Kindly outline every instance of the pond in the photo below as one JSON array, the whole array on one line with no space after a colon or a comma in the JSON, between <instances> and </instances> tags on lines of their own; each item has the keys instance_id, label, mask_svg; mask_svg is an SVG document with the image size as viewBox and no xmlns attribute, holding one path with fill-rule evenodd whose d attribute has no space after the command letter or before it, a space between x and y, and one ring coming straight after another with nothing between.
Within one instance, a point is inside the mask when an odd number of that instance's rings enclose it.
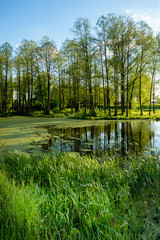
<instances>
[{"instance_id":1,"label":"pond","mask_svg":"<svg viewBox=\"0 0 160 240\"><path fill-rule=\"evenodd\" d=\"M78 152L82 155L93 154L97 156L101 156L108 152L114 151L115 154L122 156L129 152L136 154L143 152L150 153L153 155L159 154L160 150L160 122L151 120L141 120L119 121L106 121L102 120L96 121L76 120L66 119L50 119L18 117L12 117L14 118L0 119L0 147L1 151L7 151L16 149L31 153L40 152L48 152L53 153L59 151L74 152Z\"/></svg>"},{"instance_id":2,"label":"pond","mask_svg":"<svg viewBox=\"0 0 160 240\"><path fill-rule=\"evenodd\" d=\"M124 156L127 152L131 152L135 154L141 152L150 153L154 155L159 153L160 149L160 122L152 121L131 121L117 122L113 121L115 122L105 123L100 125L96 125L79 127L58 128L55 126L46 126L36 127L39 128L46 129L49 136L47 140L38 142L32 143L34 147L40 145L43 152L61 151L72 152L78 152L82 155L93 154L97 156L101 156L107 152L115 151L119 156Z\"/></svg>"}]
</instances>

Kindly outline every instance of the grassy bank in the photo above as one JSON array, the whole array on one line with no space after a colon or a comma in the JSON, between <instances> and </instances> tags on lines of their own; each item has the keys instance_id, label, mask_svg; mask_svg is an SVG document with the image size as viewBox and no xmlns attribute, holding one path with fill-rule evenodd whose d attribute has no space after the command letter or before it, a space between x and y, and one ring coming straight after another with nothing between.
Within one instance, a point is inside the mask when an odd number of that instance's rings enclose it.
<instances>
[{"instance_id":1,"label":"grassy bank","mask_svg":"<svg viewBox=\"0 0 160 240\"><path fill-rule=\"evenodd\" d=\"M93 113L88 109L85 114L84 111L84 109L82 109L77 112L72 112L70 108L69 109L65 108L67 109L60 111L62 112L56 113L51 111L50 115L45 115L40 112L33 112L32 116L37 117L43 117L47 118L58 117L66 117L64 116L71 118L79 119L98 120L102 119L109 120L116 120L143 119L152 119L159 120L160 118L160 110L158 107L155 111L155 113L154 114L152 110L149 115L149 108L144 108L143 111L143 115L141 115L141 112L139 108L132 110L129 109L128 113L128 117L126 117L126 113L122 114L121 113L121 109L118 109L118 112L116 117L114 108L111 108L110 113L110 117L107 109L105 113L101 108L101 110L97 109L95 111L95 116L93 116Z\"/></svg>"},{"instance_id":2,"label":"grassy bank","mask_svg":"<svg viewBox=\"0 0 160 240\"><path fill-rule=\"evenodd\" d=\"M150 157L136 157L130 156L127 160L117 159L113 156L112 157L106 156L101 159L97 158L81 157L77 154L72 153L55 155L37 155L33 156L20 152L14 152L6 155L1 159L0 170L0 239L30 240L39 239L116 239L157 239L160 228L158 231L159 218L158 220L160 197L159 199L160 162L158 159Z\"/></svg>"},{"instance_id":3,"label":"grassy bank","mask_svg":"<svg viewBox=\"0 0 160 240\"><path fill-rule=\"evenodd\" d=\"M105 114L103 110L96 110L96 114L97 115L93 116L92 115L88 109L86 113L82 112L84 111L74 112L76 113L65 115L67 116L74 119L80 119L97 120L101 119L110 120L126 120L143 119L150 119L159 120L160 118L160 111L158 108L155 113L155 115L152 111L150 115L149 112L145 110L144 112L143 110L143 115L141 115L141 112L137 110L129 110L128 118L127 116L126 118L126 114L121 114L121 110L119 108L117 116L114 115L114 111L112 108L110 116L109 115L107 109Z\"/></svg>"},{"instance_id":4,"label":"grassy bank","mask_svg":"<svg viewBox=\"0 0 160 240\"><path fill-rule=\"evenodd\" d=\"M102 119L109 120L118 120L147 119L151 119L160 120L160 111L159 106L155 111L155 113L154 114L152 110L150 114L149 113L149 108L144 108L143 111L143 115L141 115L141 111L138 109L131 110L129 109L128 113L128 117L126 117L126 113L122 114L121 113L121 109L118 109L118 112L116 117L114 108L111 108L110 113L110 117L107 109L105 113L101 108L101 110L97 109L96 108L95 113L94 117L93 114L88 108L84 114L84 109L82 109L77 112L73 111L69 108L67 108L61 111L57 112L51 111L49 115L47 115L42 111L34 111L31 113L30 114L26 113L20 113L12 112L7 116L20 116L29 117L50 119L55 118L63 118L67 117L75 119L98 120Z\"/></svg>"}]
</instances>

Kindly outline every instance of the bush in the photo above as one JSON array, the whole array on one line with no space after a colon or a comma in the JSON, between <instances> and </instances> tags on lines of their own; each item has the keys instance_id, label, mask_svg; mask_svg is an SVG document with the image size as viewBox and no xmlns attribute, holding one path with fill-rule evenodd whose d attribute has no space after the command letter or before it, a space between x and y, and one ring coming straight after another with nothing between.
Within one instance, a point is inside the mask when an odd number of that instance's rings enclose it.
<instances>
[{"instance_id":1,"label":"bush","mask_svg":"<svg viewBox=\"0 0 160 240\"><path fill-rule=\"evenodd\" d=\"M72 113L72 109L70 108L66 108L66 109L61 111L61 113L65 115L66 116L67 116Z\"/></svg>"}]
</instances>

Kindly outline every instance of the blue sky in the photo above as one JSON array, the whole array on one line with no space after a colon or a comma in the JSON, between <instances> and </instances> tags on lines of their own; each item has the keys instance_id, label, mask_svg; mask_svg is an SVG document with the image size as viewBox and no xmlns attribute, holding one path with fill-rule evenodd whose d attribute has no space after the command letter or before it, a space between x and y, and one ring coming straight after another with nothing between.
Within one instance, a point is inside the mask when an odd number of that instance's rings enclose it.
<instances>
[{"instance_id":1,"label":"blue sky","mask_svg":"<svg viewBox=\"0 0 160 240\"><path fill-rule=\"evenodd\" d=\"M79 17L85 17L89 18L90 22L94 26L97 20L102 14L106 15L111 12L118 13L129 14L136 20L144 19L155 31L160 31L160 0L0 0L0 21L1 25L0 32L0 45L7 41L15 48L17 44L19 44L23 38L30 40L40 41L42 37L46 35L50 38L55 41L58 48L60 47L62 42L67 38L72 38L73 36L70 30L73 26L75 20Z\"/></svg>"}]
</instances>

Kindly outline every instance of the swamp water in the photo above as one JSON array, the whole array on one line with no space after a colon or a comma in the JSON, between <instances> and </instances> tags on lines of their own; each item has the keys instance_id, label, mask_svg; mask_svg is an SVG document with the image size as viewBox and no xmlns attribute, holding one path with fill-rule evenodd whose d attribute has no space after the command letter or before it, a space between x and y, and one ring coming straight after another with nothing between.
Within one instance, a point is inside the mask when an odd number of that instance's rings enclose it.
<instances>
[{"instance_id":1,"label":"swamp water","mask_svg":"<svg viewBox=\"0 0 160 240\"><path fill-rule=\"evenodd\" d=\"M152 121L137 121L117 122L113 122L107 123L100 125L95 125L83 127L78 127L74 128L70 127L66 128L58 128L55 126L41 126L42 129L46 129L48 133L48 140L32 143L33 148L39 145L44 152L60 151L73 152L78 152L82 155L91 154L98 156L101 156L107 152L115 151L117 155L124 156L127 152L131 152L135 154L142 152L150 153L153 155L159 154L160 150L160 122Z\"/></svg>"},{"instance_id":2,"label":"swamp water","mask_svg":"<svg viewBox=\"0 0 160 240\"><path fill-rule=\"evenodd\" d=\"M106 121L102 120L96 121L74 120L68 119L37 119L21 117L14 117L16 118L2 119L0 122L0 145L1 151L7 151L16 149L32 153L39 152L54 153L59 151L74 152L78 152L82 155L93 154L97 156L101 156L106 153L112 151L119 156L124 156L128 151L137 154L140 152L148 152L154 155L160 154L160 121L143 120L121 121Z\"/></svg>"}]
</instances>

